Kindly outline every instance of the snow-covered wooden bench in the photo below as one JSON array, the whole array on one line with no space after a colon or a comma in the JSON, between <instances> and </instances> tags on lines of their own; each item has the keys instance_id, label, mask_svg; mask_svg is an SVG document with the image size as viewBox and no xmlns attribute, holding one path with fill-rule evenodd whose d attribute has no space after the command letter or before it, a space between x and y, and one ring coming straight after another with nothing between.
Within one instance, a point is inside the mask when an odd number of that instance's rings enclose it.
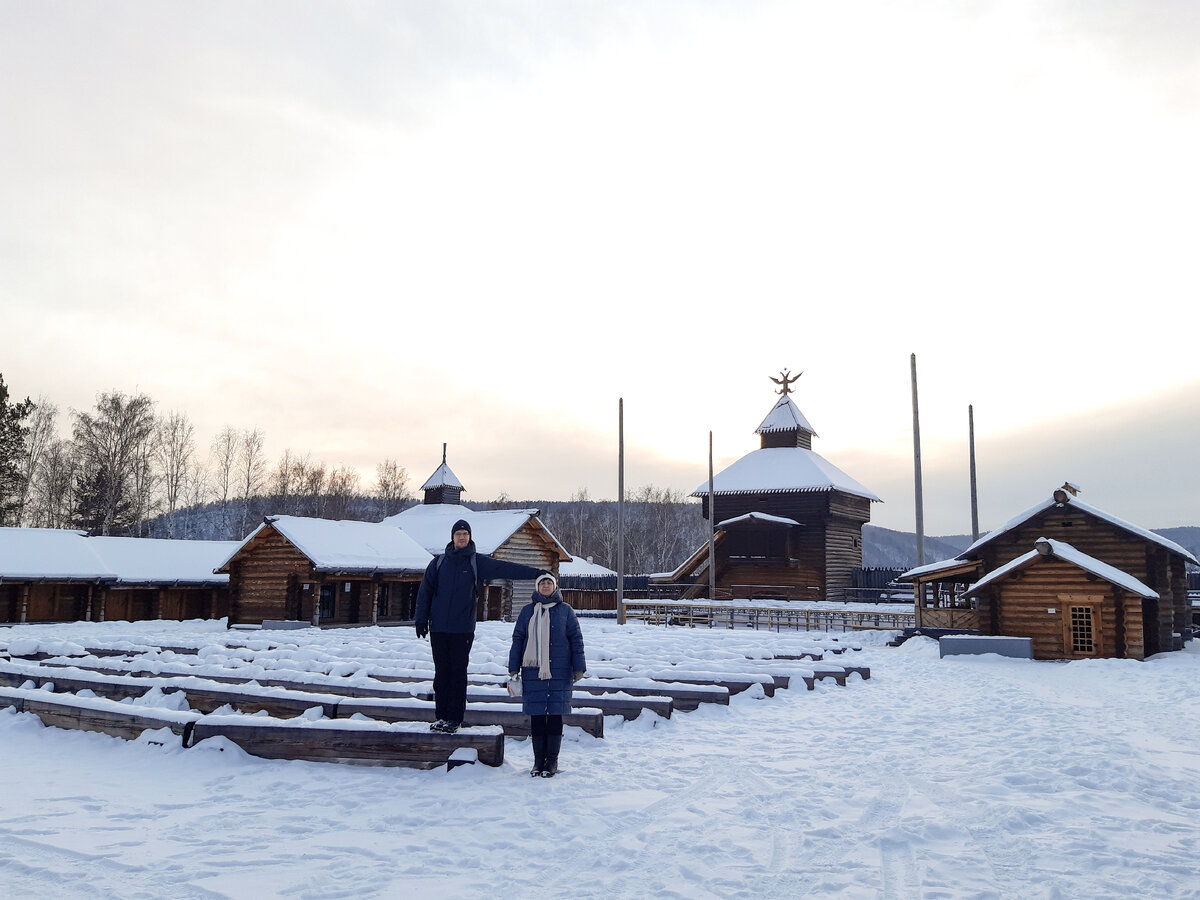
<instances>
[{"instance_id":1,"label":"snow-covered wooden bench","mask_svg":"<svg viewBox=\"0 0 1200 900\"><path fill-rule=\"evenodd\" d=\"M356 713L387 722L432 723L436 718L434 706L430 699L397 692L394 696L346 697L297 683L294 688L244 683L233 684L218 682L195 676L139 676L79 668L62 668L14 662L0 663L0 684L16 686L28 680L38 687L51 683L59 690L76 691L88 690L102 697L117 700L136 698L157 687L165 692L183 692L190 707L201 713L211 713L227 705L242 713L266 712L279 718L294 718L317 708L329 719L348 718ZM500 726L507 735L521 737L529 735L529 719L520 710L483 704L469 704L463 721L466 726ZM564 717L564 724L573 725L597 737L603 737L603 714L601 710L580 708Z\"/></svg>"},{"instance_id":2,"label":"snow-covered wooden bench","mask_svg":"<svg viewBox=\"0 0 1200 900\"><path fill-rule=\"evenodd\" d=\"M453 753L463 747L474 751L478 761L496 767L503 763L504 733L498 726L464 728L452 735L430 732L422 725L389 723L363 719L309 720L299 717L288 720L257 716L207 715L191 710L181 711L148 707L135 707L102 697L81 697L73 693L54 693L45 689L0 687L0 706L35 715L48 726L97 732L132 740L149 730L168 729L186 748L210 737L225 737L252 755L268 758L337 762L360 765L435 768L449 763Z\"/></svg>"}]
</instances>

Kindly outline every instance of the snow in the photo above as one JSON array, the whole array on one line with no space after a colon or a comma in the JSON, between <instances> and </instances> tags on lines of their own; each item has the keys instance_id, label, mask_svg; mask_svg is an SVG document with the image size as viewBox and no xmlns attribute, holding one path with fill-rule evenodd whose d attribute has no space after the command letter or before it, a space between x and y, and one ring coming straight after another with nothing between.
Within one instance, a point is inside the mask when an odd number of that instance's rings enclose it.
<instances>
[{"instance_id":1,"label":"snow","mask_svg":"<svg viewBox=\"0 0 1200 900\"><path fill-rule=\"evenodd\" d=\"M95 581L115 579L116 575L96 552L94 543L86 538L85 531L5 527L0 529L0 578L11 580Z\"/></svg>"},{"instance_id":2,"label":"snow","mask_svg":"<svg viewBox=\"0 0 1200 900\"><path fill-rule=\"evenodd\" d=\"M777 402L757 429L755 433L767 433L798 430L817 436L813 428L789 396L785 394Z\"/></svg>"},{"instance_id":3,"label":"snow","mask_svg":"<svg viewBox=\"0 0 1200 900\"><path fill-rule=\"evenodd\" d=\"M1034 543L1048 547L1048 555L1056 557L1138 596L1149 599L1159 599L1159 594L1136 578L1079 550L1068 543L1042 537ZM970 596L989 584L1003 579L1010 573L1034 563L1044 555L1036 548L989 573L968 589L965 596Z\"/></svg>"},{"instance_id":4,"label":"snow","mask_svg":"<svg viewBox=\"0 0 1200 900\"><path fill-rule=\"evenodd\" d=\"M87 536L85 531L6 527L0 529L0 580L69 581L92 581L123 585L148 584L187 584L218 585L228 583L228 575L214 575L213 570L239 546L239 542L217 541L192 541L100 536Z\"/></svg>"},{"instance_id":5,"label":"snow","mask_svg":"<svg viewBox=\"0 0 1200 900\"><path fill-rule=\"evenodd\" d=\"M713 489L716 494L825 491L838 490L874 501L880 501L874 493L815 452L803 448L762 448L747 454L714 476ZM708 495L707 481L692 492L691 496L704 497Z\"/></svg>"},{"instance_id":6,"label":"snow","mask_svg":"<svg viewBox=\"0 0 1200 900\"><path fill-rule=\"evenodd\" d=\"M733 525L754 522L791 526L798 526L802 523L792 519L759 512L751 512L740 516L724 520L718 524L717 528L723 529Z\"/></svg>"},{"instance_id":7,"label":"snow","mask_svg":"<svg viewBox=\"0 0 1200 900\"><path fill-rule=\"evenodd\" d=\"M353 898L510 896L634 898L959 898L1185 898L1200 894L1200 708L1193 697L1200 674L1200 642L1147 660L1029 661L991 655L939 657L937 643L921 637L888 649L889 633L835 634L672 628L583 621L592 678L604 667L639 676L670 667L712 673L798 669L811 663L770 657L846 643L863 649L824 659L870 666L872 679L779 690L770 698L752 690L671 718L606 719L603 740L568 727L557 779L529 779L529 742L508 739L502 768L473 765L428 771L256 759L223 738L184 749L170 732L152 731L133 741L43 727L32 715L0 710L0 738L8 771L0 814L0 886L9 897ZM323 679L334 669L357 673L428 670L429 646L404 628L228 632L219 622L35 624L0 628L0 648L127 648L198 674L291 668ZM473 669L498 675L507 654L511 625L482 622L472 654Z\"/></svg>"},{"instance_id":8,"label":"snow","mask_svg":"<svg viewBox=\"0 0 1200 900\"><path fill-rule=\"evenodd\" d=\"M117 575L117 584L183 584L216 585L228 583L228 575L215 575L214 570L241 545L238 541L205 541L93 536L85 539L98 555Z\"/></svg>"},{"instance_id":9,"label":"snow","mask_svg":"<svg viewBox=\"0 0 1200 900\"><path fill-rule=\"evenodd\" d=\"M584 559L575 557L568 561L559 564L559 577L578 576L589 576L593 577L600 576L615 576L619 573L614 570L593 562L590 558Z\"/></svg>"},{"instance_id":10,"label":"snow","mask_svg":"<svg viewBox=\"0 0 1200 900\"><path fill-rule=\"evenodd\" d=\"M1133 524L1085 503L1074 497L1067 496L1063 504L1068 504L1099 519L1181 556L1188 562L1200 566L1200 561L1182 546L1149 530ZM974 555L979 548L1003 535L1020 527L1039 514L1060 504L1053 497L1014 517L1003 525L978 539L959 555L957 559L965 559Z\"/></svg>"},{"instance_id":11,"label":"snow","mask_svg":"<svg viewBox=\"0 0 1200 900\"><path fill-rule=\"evenodd\" d=\"M447 486L462 489L463 485L444 460L438 468L422 486L421 490L428 490Z\"/></svg>"},{"instance_id":12,"label":"snow","mask_svg":"<svg viewBox=\"0 0 1200 900\"><path fill-rule=\"evenodd\" d=\"M432 555L442 553L451 539L451 529L456 520L463 519L470 523L472 536L477 552L490 554L526 524L538 511L534 509L476 511L458 504L419 504L383 520L383 524L399 527Z\"/></svg>"},{"instance_id":13,"label":"snow","mask_svg":"<svg viewBox=\"0 0 1200 900\"><path fill-rule=\"evenodd\" d=\"M335 521L316 518L279 515L268 517L268 522L313 563L314 569L321 572L373 572L412 573L423 572L433 556L401 529L391 525L358 521ZM268 523L264 523L234 549L226 563L243 547L249 544Z\"/></svg>"}]
</instances>

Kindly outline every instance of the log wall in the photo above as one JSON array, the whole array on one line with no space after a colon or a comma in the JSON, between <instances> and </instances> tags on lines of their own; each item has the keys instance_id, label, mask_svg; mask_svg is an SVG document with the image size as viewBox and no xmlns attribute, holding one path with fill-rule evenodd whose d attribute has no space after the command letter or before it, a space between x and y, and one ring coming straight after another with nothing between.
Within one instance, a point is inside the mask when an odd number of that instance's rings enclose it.
<instances>
[{"instance_id":1,"label":"log wall","mask_svg":"<svg viewBox=\"0 0 1200 900\"><path fill-rule=\"evenodd\" d=\"M530 566L549 571L557 577L559 561L559 555L542 530L528 522L491 554L494 558ZM533 591L533 580L527 580L500 586L500 596L487 605L482 605L480 619L494 618L497 610L505 617L514 620L531 599Z\"/></svg>"},{"instance_id":2,"label":"log wall","mask_svg":"<svg viewBox=\"0 0 1200 900\"><path fill-rule=\"evenodd\" d=\"M1157 606L1156 633L1144 643L1149 651L1177 649L1182 643L1174 636L1186 632L1188 618L1185 565L1181 558L1149 540L1129 533L1103 520L1067 505L1046 511L1021 527L983 547L985 571L991 571L1032 549L1040 536L1059 540L1132 576L1158 592L1161 598Z\"/></svg>"},{"instance_id":3,"label":"log wall","mask_svg":"<svg viewBox=\"0 0 1200 900\"><path fill-rule=\"evenodd\" d=\"M1056 559L1046 559L1003 581L989 593L994 602L998 635L1032 638L1035 659L1066 659L1131 656L1142 658L1141 598L1128 599L1128 595L1105 582L1091 578L1076 566ZM1071 607L1087 607L1091 609L1093 649L1076 649L1071 642Z\"/></svg>"},{"instance_id":4,"label":"log wall","mask_svg":"<svg viewBox=\"0 0 1200 900\"><path fill-rule=\"evenodd\" d=\"M307 558L273 528L265 528L240 551L230 566L230 624L259 624L266 619L311 618L313 597L317 595L317 579ZM307 610L298 608L297 587L301 583L309 583L310 589L306 594ZM289 582L291 586L291 603L289 603Z\"/></svg>"}]
</instances>

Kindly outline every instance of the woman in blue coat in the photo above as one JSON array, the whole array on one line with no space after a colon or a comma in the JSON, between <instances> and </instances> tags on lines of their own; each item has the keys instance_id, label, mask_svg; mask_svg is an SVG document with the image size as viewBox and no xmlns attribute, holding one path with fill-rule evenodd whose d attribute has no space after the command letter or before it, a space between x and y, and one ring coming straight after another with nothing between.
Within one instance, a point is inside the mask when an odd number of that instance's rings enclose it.
<instances>
[{"instance_id":1,"label":"woman in blue coat","mask_svg":"<svg viewBox=\"0 0 1200 900\"><path fill-rule=\"evenodd\" d=\"M573 684L585 675L586 667L582 634L573 609L564 602L553 575L543 574L536 579L532 602L520 612L514 629L508 667L511 677L521 676L523 710L531 719L531 736L534 752L534 762L530 776L552 777L557 773L563 730L563 715L570 711Z\"/></svg>"}]
</instances>

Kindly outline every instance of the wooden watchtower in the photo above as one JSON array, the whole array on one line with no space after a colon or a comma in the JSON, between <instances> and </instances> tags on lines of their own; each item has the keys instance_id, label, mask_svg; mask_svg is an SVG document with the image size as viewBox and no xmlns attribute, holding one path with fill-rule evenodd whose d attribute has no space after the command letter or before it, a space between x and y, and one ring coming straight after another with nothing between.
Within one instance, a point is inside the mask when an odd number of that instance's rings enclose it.
<instances>
[{"instance_id":1,"label":"wooden watchtower","mask_svg":"<svg viewBox=\"0 0 1200 900\"><path fill-rule=\"evenodd\" d=\"M811 449L815 431L790 397L790 384L800 377L781 372L779 398L755 432L760 435L760 447L715 475L711 499L707 481L690 494L701 499L703 514L715 530L716 582L719 591L730 596L777 596L792 599L841 600L862 560L862 525L870 521L870 504L880 499L867 488ZM674 580L694 579L698 586L707 581L708 550L706 544L673 575Z\"/></svg>"}]
</instances>

